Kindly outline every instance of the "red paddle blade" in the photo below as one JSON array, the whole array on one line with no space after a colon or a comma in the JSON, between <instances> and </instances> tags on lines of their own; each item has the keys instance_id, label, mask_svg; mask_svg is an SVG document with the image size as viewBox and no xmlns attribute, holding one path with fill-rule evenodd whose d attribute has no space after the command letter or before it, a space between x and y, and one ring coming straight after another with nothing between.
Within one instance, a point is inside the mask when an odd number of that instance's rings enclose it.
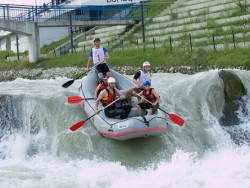
<instances>
[{"instance_id":1,"label":"red paddle blade","mask_svg":"<svg viewBox=\"0 0 250 188\"><path fill-rule=\"evenodd\" d=\"M172 121L180 126L183 126L185 122L185 120L175 114L169 114L169 117Z\"/></svg>"},{"instance_id":2,"label":"red paddle blade","mask_svg":"<svg viewBox=\"0 0 250 188\"><path fill-rule=\"evenodd\" d=\"M70 127L70 130L73 131L77 130L78 129L85 124L85 123L84 119L83 121L80 121Z\"/></svg>"},{"instance_id":3,"label":"red paddle blade","mask_svg":"<svg viewBox=\"0 0 250 188\"><path fill-rule=\"evenodd\" d=\"M80 102L84 99L82 97L78 96L69 96L68 99L68 103L71 104L75 104Z\"/></svg>"}]
</instances>

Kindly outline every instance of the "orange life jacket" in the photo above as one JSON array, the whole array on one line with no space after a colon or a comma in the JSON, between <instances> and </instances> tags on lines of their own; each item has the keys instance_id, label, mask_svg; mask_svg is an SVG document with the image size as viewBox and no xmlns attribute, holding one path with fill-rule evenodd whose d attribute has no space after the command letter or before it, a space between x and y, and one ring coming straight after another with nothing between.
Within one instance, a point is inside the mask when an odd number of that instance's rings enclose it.
<instances>
[{"instance_id":1,"label":"orange life jacket","mask_svg":"<svg viewBox=\"0 0 250 188\"><path fill-rule=\"evenodd\" d=\"M115 89L113 89L113 93L108 90L110 89L106 88L107 93L108 91L108 96L103 98L102 100L102 104L104 107L116 100L117 93L116 93ZM115 103L114 103L109 107L113 107L114 108L115 107Z\"/></svg>"},{"instance_id":2,"label":"orange life jacket","mask_svg":"<svg viewBox=\"0 0 250 188\"><path fill-rule=\"evenodd\" d=\"M153 87L152 89L151 87L149 91L148 94L146 90L142 91L144 92L142 93L145 98L152 103L156 102L157 98L156 97L152 91Z\"/></svg>"}]
</instances>

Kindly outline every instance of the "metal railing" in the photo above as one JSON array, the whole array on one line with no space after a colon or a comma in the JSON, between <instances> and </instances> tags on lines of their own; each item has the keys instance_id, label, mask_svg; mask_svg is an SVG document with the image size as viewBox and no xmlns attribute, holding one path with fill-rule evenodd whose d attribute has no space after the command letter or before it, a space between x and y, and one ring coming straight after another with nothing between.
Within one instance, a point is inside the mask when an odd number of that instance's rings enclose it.
<instances>
[{"instance_id":1,"label":"metal railing","mask_svg":"<svg viewBox=\"0 0 250 188\"><path fill-rule=\"evenodd\" d=\"M110 19L110 18L118 20L129 20L131 19L136 20L140 20L140 5L123 5L115 6L117 5L109 6L53 6L49 6L47 3L42 6L30 6L20 5L4 4L0 4L0 19L8 20L25 21L35 22L54 21L69 21L69 13L71 13L72 19L74 21L97 21ZM113 17L116 13L119 16ZM119 15L120 12L120 17Z\"/></svg>"}]
</instances>

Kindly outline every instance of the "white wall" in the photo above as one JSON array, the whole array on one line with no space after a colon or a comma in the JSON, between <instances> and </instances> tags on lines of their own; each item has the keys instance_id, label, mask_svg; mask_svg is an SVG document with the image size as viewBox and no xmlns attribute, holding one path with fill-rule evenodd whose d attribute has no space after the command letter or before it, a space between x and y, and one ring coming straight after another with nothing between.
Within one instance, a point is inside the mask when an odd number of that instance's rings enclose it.
<instances>
[{"instance_id":1,"label":"white wall","mask_svg":"<svg viewBox=\"0 0 250 188\"><path fill-rule=\"evenodd\" d=\"M40 47L42 47L47 44L49 44L55 41L57 41L66 37L70 35L70 32L68 27L63 27L57 28L53 27L50 27L46 28L39 28L40 36ZM28 50L28 36L18 35L19 39L19 52L29 51ZM12 35L11 36L11 50L15 52L17 51L16 42L16 35L14 34ZM0 50L6 50L6 40L7 39L4 38L0 39ZM0 31L0 34L4 35L9 33L4 33Z\"/></svg>"},{"instance_id":2,"label":"white wall","mask_svg":"<svg viewBox=\"0 0 250 188\"><path fill-rule=\"evenodd\" d=\"M70 35L70 32L68 27L58 27L60 28L52 27L46 27L48 28L42 27L44 28L39 28L40 36L40 47L42 47L47 44L49 44L55 41L57 41L66 37Z\"/></svg>"},{"instance_id":3,"label":"white wall","mask_svg":"<svg viewBox=\"0 0 250 188\"><path fill-rule=\"evenodd\" d=\"M19 51L20 52L28 51L28 40L27 36L19 35L18 34ZM11 50L15 52L17 52L16 40L16 36L15 34L11 36Z\"/></svg>"}]
</instances>

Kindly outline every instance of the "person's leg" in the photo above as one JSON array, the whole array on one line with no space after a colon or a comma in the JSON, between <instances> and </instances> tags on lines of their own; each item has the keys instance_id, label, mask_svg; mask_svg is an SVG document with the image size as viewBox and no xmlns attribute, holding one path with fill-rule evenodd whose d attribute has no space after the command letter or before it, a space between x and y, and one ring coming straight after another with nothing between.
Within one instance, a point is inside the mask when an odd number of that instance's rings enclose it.
<instances>
[{"instance_id":1,"label":"person's leg","mask_svg":"<svg viewBox=\"0 0 250 188\"><path fill-rule=\"evenodd\" d=\"M151 109L153 115L157 110L159 107L159 102L156 106L152 106Z\"/></svg>"},{"instance_id":2,"label":"person's leg","mask_svg":"<svg viewBox=\"0 0 250 188\"><path fill-rule=\"evenodd\" d=\"M111 77L111 72L107 72L106 74L107 78Z\"/></svg>"},{"instance_id":3,"label":"person's leg","mask_svg":"<svg viewBox=\"0 0 250 188\"><path fill-rule=\"evenodd\" d=\"M104 64L102 64L102 71L103 75L106 75L108 79L110 76L111 78L111 73L109 69L109 68L106 63Z\"/></svg>"},{"instance_id":4,"label":"person's leg","mask_svg":"<svg viewBox=\"0 0 250 188\"><path fill-rule=\"evenodd\" d=\"M117 116L120 116L120 119L125 119L126 117L125 111L122 109L112 109L108 107L108 109L107 107L104 111L106 116L110 118L113 118Z\"/></svg>"},{"instance_id":5,"label":"person's leg","mask_svg":"<svg viewBox=\"0 0 250 188\"><path fill-rule=\"evenodd\" d=\"M101 65L99 65L101 64L97 65L95 70L97 74L99 79L102 80L103 79L103 75Z\"/></svg>"},{"instance_id":6,"label":"person's leg","mask_svg":"<svg viewBox=\"0 0 250 188\"><path fill-rule=\"evenodd\" d=\"M131 104L131 100L133 95L134 88L131 88L126 91L127 96L128 104Z\"/></svg>"},{"instance_id":7,"label":"person's leg","mask_svg":"<svg viewBox=\"0 0 250 188\"><path fill-rule=\"evenodd\" d=\"M152 113L152 109L151 107L148 111L147 115L152 115L153 111Z\"/></svg>"},{"instance_id":8,"label":"person's leg","mask_svg":"<svg viewBox=\"0 0 250 188\"><path fill-rule=\"evenodd\" d=\"M141 116L142 113L141 112L142 109L141 109L140 105L137 104L135 107L137 108L137 115L140 116Z\"/></svg>"},{"instance_id":9,"label":"person's leg","mask_svg":"<svg viewBox=\"0 0 250 188\"><path fill-rule=\"evenodd\" d=\"M126 104L122 106L125 112L126 117L126 119L131 111L132 107L130 104Z\"/></svg>"},{"instance_id":10,"label":"person's leg","mask_svg":"<svg viewBox=\"0 0 250 188\"><path fill-rule=\"evenodd\" d=\"M152 110L150 110L150 108L153 106L151 104L147 103L142 103L138 105L142 108L141 109L145 110L149 109L148 111L147 115L151 115L152 114Z\"/></svg>"},{"instance_id":11,"label":"person's leg","mask_svg":"<svg viewBox=\"0 0 250 188\"><path fill-rule=\"evenodd\" d=\"M130 113L132 106L128 104L127 104L120 106L116 108L118 112L122 113L120 115L120 119L124 119L127 118L129 113Z\"/></svg>"},{"instance_id":12,"label":"person's leg","mask_svg":"<svg viewBox=\"0 0 250 188\"><path fill-rule=\"evenodd\" d=\"M103 78L103 73L101 72L98 73L98 77L101 81Z\"/></svg>"}]
</instances>

